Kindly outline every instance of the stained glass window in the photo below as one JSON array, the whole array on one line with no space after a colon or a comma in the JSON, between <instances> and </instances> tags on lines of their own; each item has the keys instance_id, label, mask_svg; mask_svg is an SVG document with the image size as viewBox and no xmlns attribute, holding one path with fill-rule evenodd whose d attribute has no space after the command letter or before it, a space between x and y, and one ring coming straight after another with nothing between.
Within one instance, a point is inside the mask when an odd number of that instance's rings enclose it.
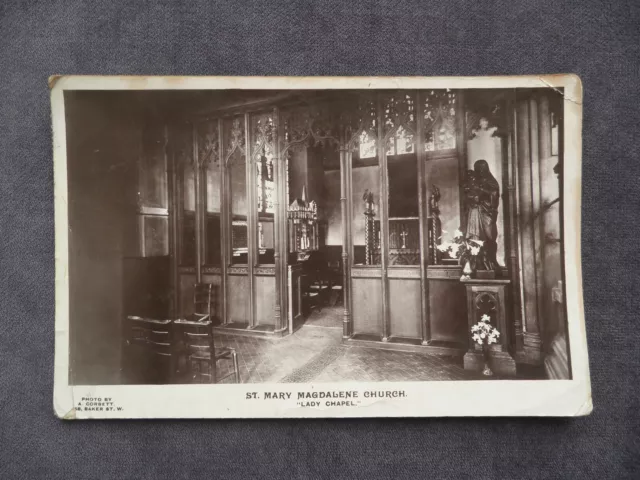
<instances>
[{"instance_id":1,"label":"stained glass window","mask_svg":"<svg viewBox=\"0 0 640 480\"><path fill-rule=\"evenodd\" d=\"M257 240L258 264L274 264L275 228L274 222L275 212L275 198L274 149L276 132L273 112L264 112L257 114L251 115L252 135L252 156L254 168L256 193L255 202L257 214Z\"/></svg>"},{"instance_id":2,"label":"stained glass window","mask_svg":"<svg viewBox=\"0 0 640 480\"><path fill-rule=\"evenodd\" d=\"M377 153L376 148L376 139L367 134L364 130L360 135L359 142L359 158L362 159L367 158L371 158L375 157Z\"/></svg>"},{"instance_id":3,"label":"stained glass window","mask_svg":"<svg viewBox=\"0 0 640 480\"><path fill-rule=\"evenodd\" d=\"M224 120L223 133L226 168L228 178L227 183L229 188L231 223L231 240L232 254L230 259L232 264L247 264L247 218L248 214L247 193L246 189L247 185L244 124L242 116L231 119Z\"/></svg>"},{"instance_id":4,"label":"stained glass window","mask_svg":"<svg viewBox=\"0 0 640 480\"><path fill-rule=\"evenodd\" d=\"M396 133L388 139L387 146L387 155L400 155L414 152L414 135L402 126L400 126L396 131Z\"/></svg>"},{"instance_id":5,"label":"stained glass window","mask_svg":"<svg viewBox=\"0 0 640 480\"><path fill-rule=\"evenodd\" d=\"M271 153L267 153L260 156L256 163L257 186L258 212L263 213L274 213L274 204L275 184L273 174L273 156Z\"/></svg>"},{"instance_id":6,"label":"stained glass window","mask_svg":"<svg viewBox=\"0 0 640 480\"><path fill-rule=\"evenodd\" d=\"M426 152L442 151L456 148L456 93L445 90L431 90L423 92L424 123L424 148Z\"/></svg>"}]
</instances>

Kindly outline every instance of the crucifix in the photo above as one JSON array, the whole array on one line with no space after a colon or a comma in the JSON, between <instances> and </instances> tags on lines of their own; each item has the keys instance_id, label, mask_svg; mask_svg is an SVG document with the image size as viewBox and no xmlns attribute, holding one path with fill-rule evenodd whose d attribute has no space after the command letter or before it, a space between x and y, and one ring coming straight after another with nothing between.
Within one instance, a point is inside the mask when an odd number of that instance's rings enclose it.
<instances>
[{"instance_id":1,"label":"crucifix","mask_svg":"<svg viewBox=\"0 0 640 480\"><path fill-rule=\"evenodd\" d=\"M405 230L405 226L403 223L402 229L402 233L401 231L400 235L402 238L402 244L401 248L404 249L406 249L406 237L408 236L408 232Z\"/></svg>"}]
</instances>

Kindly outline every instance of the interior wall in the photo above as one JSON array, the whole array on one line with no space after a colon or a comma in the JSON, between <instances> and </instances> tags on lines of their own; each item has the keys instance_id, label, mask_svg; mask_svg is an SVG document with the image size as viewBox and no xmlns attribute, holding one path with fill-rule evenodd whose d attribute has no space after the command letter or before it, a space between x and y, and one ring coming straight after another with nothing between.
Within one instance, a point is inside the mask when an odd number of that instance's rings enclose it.
<instances>
[{"instance_id":1,"label":"interior wall","mask_svg":"<svg viewBox=\"0 0 640 480\"><path fill-rule=\"evenodd\" d=\"M324 171L324 184L323 205L324 217L327 224L325 241L325 245L332 246L342 246L341 206L340 199L341 192L340 179L340 170Z\"/></svg>"},{"instance_id":2,"label":"interior wall","mask_svg":"<svg viewBox=\"0 0 640 480\"><path fill-rule=\"evenodd\" d=\"M324 215L324 210L323 199L325 194L324 179L324 172L320 153L316 149L303 147L305 148L293 148L291 159L289 163L289 190L292 198L301 198L303 187L306 187L306 195L307 201L315 200L318 205L320 218L322 219Z\"/></svg>"},{"instance_id":3,"label":"interior wall","mask_svg":"<svg viewBox=\"0 0 640 480\"><path fill-rule=\"evenodd\" d=\"M291 156L289 163L289 181L290 203L296 198L301 198L303 186L307 188L307 200L315 199L309 195L308 185L307 148L294 147L290 150Z\"/></svg>"},{"instance_id":4,"label":"interior wall","mask_svg":"<svg viewBox=\"0 0 640 480\"><path fill-rule=\"evenodd\" d=\"M553 290L562 279L562 261L560 240L561 236L560 223L560 203L556 202L543 212L541 218L542 227L544 288L543 293L544 316L547 320L545 335L547 342L551 340L556 333L563 330L564 326L558 317L557 306L553 298ZM559 197L559 181L553 170L558 161L558 156L552 156L541 160L541 203L546 206Z\"/></svg>"},{"instance_id":5,"label":"interior wall","mask_svg":"<svg viewBox=\"0 0 640 480\"><path fill-rule=\"evenodd\" d=\"M319 220L325 220L325 208L323 200L325 196L324 187L324 172L322 160L319 149L308 149L307 158L307 190L308 200L315 200L318 205L319 213Z\"/></svg>"},{"instance_id":6,"label":"interior wall","mask_svg":"<svg viewBox=\"0 0 640 480\"><path fill-rule=\"evenodd\" d=\"M525 91L518 94L516 113L518 132L517 138L518 182L519 196L518 200L521 258L521 270L523 279L521 299L523 307L524 338L523 361L539 364L550 354L562 365L561 369L554 368L555 378L566 378L570 376L567 357L568 348L566 338L561 335L564 329L563 305L556 300L563 298L561 237L559 192L559 180L554 170L560 160L558 130L553 128L553 103L558 102L554 108L561 111L562 97L556 92L549 90Z\"/></svg>"},{"instance_id":7,"label":"interior wall","mask_svg":"<svg viewBox=\"0 0 640 480\"><path fill-rule=\"evenodd\" d=\"M75 384L113 384L119 382L123 309L123 257L138 255L137 236L135 170L140 138L140 129L133 116L120 104L113 101L113 92L65 92L65 106L67 137L69 239L70 333L70 383Z\"/></svg>"}]
</instances>

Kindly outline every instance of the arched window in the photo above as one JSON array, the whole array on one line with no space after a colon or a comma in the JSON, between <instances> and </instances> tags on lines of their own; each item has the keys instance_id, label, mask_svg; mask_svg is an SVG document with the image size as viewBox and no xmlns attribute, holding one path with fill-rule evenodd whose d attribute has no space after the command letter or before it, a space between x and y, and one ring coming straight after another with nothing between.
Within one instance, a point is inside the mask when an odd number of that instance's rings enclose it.
<instances>
[{"instance_id":1,"label":"arched window","mask_svg":"<svg viewBox=\"0 0 640 480\"><path fill-rule=\"evenodd\" d=\"M271 152L267 152L264 148L256 164L257 186L257 205L259 213L274 213L274 203L275 185L273 173L273 156Z\"/></svg>"},{"instance_id":2,"label":"arched window","mask_svg":"<svg viewBox=\"0 0 640 480\"><path fill-rule=\"evenodd\" d=\"M360 135L359 144L359 159L372 158L377 155L376 146L376 142L375 138L370 137L367 133L363 131Z\"/></svg>"}]
</instances>

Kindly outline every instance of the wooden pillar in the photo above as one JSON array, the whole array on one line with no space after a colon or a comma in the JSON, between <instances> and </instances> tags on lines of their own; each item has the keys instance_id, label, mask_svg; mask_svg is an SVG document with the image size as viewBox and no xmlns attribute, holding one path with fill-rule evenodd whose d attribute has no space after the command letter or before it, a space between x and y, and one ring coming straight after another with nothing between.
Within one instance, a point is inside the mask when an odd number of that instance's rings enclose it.
<instances>
[{"instance_id":1,"label":"wooden pillar","mask_svg":"<svg viewBox=\"0 0 640 480\"><path fill-rule=\"evenodd\" d=\"M538 128L539 154L541 159L546 159L552 156L551 139L552 135L551 118L549 97L543 93L538 96Z\"/></svg>"},{"instance_id":2,"label":"wooden pillar","mask_svg":"<svg viewBox=\"0 0 640 480\"><path fill-rule=\"evenodd\" d=\"M353 336L354 332L353 321L353 287L351 273L354 259L353 240L353 235L352 231L353 225L353 188L352 184L353 178L353 171L352 151L349 147L345 153L346 160L345 161L346 171L345 175L346 187L346 229L347 241L343 255L346 255L345 265L347 278L347 283L345 287L345 299L348 310L349 331L349 335Z\"/></svg>"},{"instance_id":3,"label":"wooden pillar","mask_svg":"<svg viewBox=\"0 0 640 480\"><path fill-rule=\"evenodd\" d=\"M244 117L245 151L246 194L247 249L247 272L249 287L249 323L248 328L252 329L256 327L255 312L255 288L254 267L256 263L257 245L257 227L256 214L257 208L255 200L255 171L251 147L253 140L250 129L250 114L245 112Z\"/></svg>"},{"instance_id":4,"label":"wooden pillar","mask_svg":"<svg viewBox=\"0 0 640 480\"><path fill-rule=\"evenodd\" d=\"M195 194L195 240L196 280L197 284L202 282L203 246L203 241L204 231L202 223L202 197L202 173L200 163L198 148L197 128L195 122L192 126L192 149L194 172Z\"/></svg>"},{"instance_id":5,"label":"wooden pillar","mask_svg":"<svg viewBox=\"0 0 640 480\"><path fill-rule=\"evenodd\" d=\"M537 345L539 345L541 331L540 326L540 322L544 309L542 301L543 299L543 244L542 239L544 235L542 227L543 217L541 214L542 209L541 194L541 190L542 186L541 181L540 170L541 158L539 148L539 139L538 108L537 95L533 94L529 100L529 104L530 152L531 178L532 210L532 218L531 216L533 239L533 255L534 265L533 278L535 278L535 287L536 311L535 326L531 330L538 333Z\"/></svg>"},{"instance_id":6,"label":"wooden pillar","mask_svg":"<svg viewBox=\"0 0 640 480\"><path fill-rule=\"evenodd\" d=\"M184 240L183 236L184 220L184 176L185 162L189 161L185 156L186 151L185 138L185 124L172 124L172 131L170 133L175 182L174 200L175 210L174 214L175 220L175 246L177 271L179 276L179 268L184 262L183 254L184 252ZM183 307L181 298L179 277L178 276L177 306L177 316L183 315Z\"/></svg>"},{"instance_id":7,"label":"wooden pillar","mask_svg":"<svg viewBox=\"0 0 640 480\"><path fill-rule=\"evenodd\" d=\"M388 289L388 253L389 249L388 242L388 202L389 198L388 191L388 177L386 151L386 140L384 132L384 107L382 104L382 97L378 94L377 101L377 118L378 132L377 151L379 168L380 194L380 220L381 282L382 304L382 341L387 342L391 334L390 329L390 318Z\"/></svg>"},{"instance_id":8,"label":"wooden pillar","mask_svg":"<svg viewBox=\"0 0 640 480\"><path fill-rule=\"evenodd\" d=\"M538 261L536 262L537 270L538 303L540 336L544 344L550 319L550 309L545 308L545 297L551 303L550 293L545 292L545 277L552 271L545 268L545 259L552 250L548 250L546 239L547 230L545 225L548 220L545 211L550 199L546 181L549 176L549 160L552 155L551 136L552 138L549 98L546 93L541 92L536 96L537 114L538 165L536 169L538 173L539 206L536 211L537 219L536 225L537 233L536 237Z\"/></svg>"},{"instance_id":9,"label":"wooden pillar","mask_svg":"<svg viewBox=\"0 0 640 480\"><path fill-rule=\"evenodd\" d=\"M179 277L179 256L178 243L179 226L177 213L179 204L177 200L177 193L178 169L174 152L173 146L170 142L169 125L164 125L164 147L165 163L167 167L168 185L169 247L171 286L171 307L170 312L171 318L177 318L180 314L180 300L179 290L180 286Z\"/></svg>"},{"instance_id":10,"label":"wooden pillar","mask_svg":"<svg viewBox=\"0 0 640 480\"><path fill-rule=\"evenodd\" d=\"M532 153L537 157L537 137L535 137L535 145L532 150L532 115L531 108L533 102L528 98L518 100L517 115L517 123L518 133L517 144L519 209L518 213L520 236L520 259L521 273L520 284L523 318L523 347L525 356L522 360L532 363L540 362L540 335L538 321L537 277L536 272L536 250L534 220L536 201L534 187L539 188L533 181L539 176L532 170ZM537 108L534 113L537 123ZM537 135L537 124L534 129Z\"/></svg>"},{"instance_id":11,"label":"wooden pillar","mask_svg":"<svg viewBox=\"0 0 640 480\"><path fill-rule=\"evenodd\" d=\"M227 268L230 262L229 251L230 247L229 224L229 219L228 212L231 207L228 195L227 176L227 165L224 146L223 129L223 119L218 119L217 129L218 129L220 169L220 234L221 256L221 324L228 324L227 311L228 300L227 283Z\"/></svg>"},{"instance_id":12,"label":"wooden pillar","mask_svg":"<svg viewBox=\"0 0 640 480\"><path fill-rule=\"evenodd\" d=\"M283 244L286 248L286 233L287 221L286 210L287 206L284 197L286 190L286 170L284 160L280 154L280 145L279 112L278 108L274 108L272 118L275 126L273 136L273 152L274 158L273 173L275 186L274 199L274 242L275 288L276 292L274 312L275 322L275 331L279 332L287 329L287 300L288 296L286 255L284 251Z\"/></svg>"},{"instance_id":13,"label":"wooden pillar","mask_svg":"<svg viewBox=\"0 0 640 480\"><path fill-rule=\"evenodd\" d=\"M352 325L350 305L349 300L351 295L350 280L350 243L349 230L352 219L351 220L347 199L350 198L350 191L348 187L348 177L350 173L347 163L348 159L348 143L343 139L340 146L340 192L342 239L342 246L343 288L343 339L349 338L352 334Z\"/></svg>"},{"instance_id":14,"label":"wooden pillar","mask_svg":"<svg viewBox=\"0 0 640 480\"><path fill-rule=\"evenodd\" d=\"M428 237L427 233L428 229L426 198L426 178L425 165L426 157L424 149L424 117L422 92L418 90L416 94L416 150L419 214L420 270L421 300L421 327L422 345L429 345L431 342L431 333L429 311L429 296L427 275L428 253Z\"/></svg>"},{"instance_id":15,"label":"wooden pillar","mask_svg":"<svg viewBox=\"0 0 640 480\"><path fill-rule=\"evenodd\" d=\"M521 305L519 260L518 253L519 237L518 218L517 214L518 208L518 191L517 187L518 175L517 137L518 135L515 91L512 96L507 102L507 116L508 134L507 157L507 186L508 192L506 213L508 220L508 226L507 230L509 243L508 270L512 288L511 289L512 308L510 313L513 317L514 329L514 340L515 350L519 352L523 350L523 329Z\"/></svg>"},{"instance_id":16,"label":"wooden pillar","mask_svg":"<svg viewBox=\"0 0 640 480\"><path fill-rule=\"evenodd\" d=\"M465 216L465 199L464 184L468 167L467 164L467 140L465 116L465 91L459 90L456 95L456 151L458 159L458 174L459 198L460 224L466 223ZM503 180L499 179L500 183Z\"/></svg>"}]
</instances>

